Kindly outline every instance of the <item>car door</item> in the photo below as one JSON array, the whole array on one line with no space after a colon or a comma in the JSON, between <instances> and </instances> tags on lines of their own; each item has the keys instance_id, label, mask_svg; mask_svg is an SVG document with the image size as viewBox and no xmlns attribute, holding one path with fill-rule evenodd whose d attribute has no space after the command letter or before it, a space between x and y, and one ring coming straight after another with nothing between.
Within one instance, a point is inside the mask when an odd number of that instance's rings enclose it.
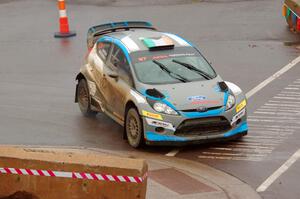
<instances>
[{"instance_id":1,"label":"car door","mask_svg":"<svg viewBox=\"0 0 300 199\"><path fill-rule=\"evenodd\" d=\"M107 79L108 84L111 89L108 93L110 96L111 101L109 102L111 107L113 107L113 114L119 118L119 119L123 120L127 96L130 92L130 90L133 84L130 68L130 64L129 61L124 52L119 46L113 44L112 47L111 54L107 62L107 66L106 73L108 78Z\"/></svg>"},{"instance_id":2,"label":"car door","mask_svg":"<svg viewBox=\"0 0 300 199\"><path fill-rule=\"evenodd\" d=\"M109 86L107 83L105 74L105 70L108 59L109 56L111 52L111 48L112 44L109 42L97 42L96 51L96 56L94 56L93 63L93 74L95 78L96 83L99 89L100 95L99 97L102 99L99 99L104 107L105 108L107 109L108 102L111 100L108 95L105 95L110 88L107 87Z\"/></svg>"}]
</instances>

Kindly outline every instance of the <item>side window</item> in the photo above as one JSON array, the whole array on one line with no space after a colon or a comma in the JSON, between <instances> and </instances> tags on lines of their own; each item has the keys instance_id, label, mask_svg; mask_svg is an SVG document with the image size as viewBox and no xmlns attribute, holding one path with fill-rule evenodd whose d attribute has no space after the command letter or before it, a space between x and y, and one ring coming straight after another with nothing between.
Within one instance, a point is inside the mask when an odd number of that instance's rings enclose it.
<instances>
[{"instance_id":1,"label":"side window","mask_svg":"<svg viewBox=\"0 0 300 199\"><path fill-rule=\"evenodd\" d=\"M110 48L111 46L111 44L106 42L99 42L97 45L97 53L104 61L106 60L109 53Z\"/></svg>"},{"instance_id":2,"label":"side window","mask_svg":"<svg viewBox=\"0 0 300 199\"><path fill-rule=\"evenodd\" d=\"M118 73L119 73L120 77L124 79L125 81L129 82L131 81L131 77L130 68L128 61L124 53L121 48L117 47L119 46L114 45L113 48L110 58L110 62Z\"/></svg>"},{"instance_id":3,"label":"side window","mask_svg":"<svg viewBox=\"0 0 300 199\"><path fill-rule=\"evenodd\" d=\"M125 55L123 52L118 46L114 45L111 56L111 60L110 61L113 66L119 69L128 70L129 68L129 64Z\"/></svg>"}]
</instances>

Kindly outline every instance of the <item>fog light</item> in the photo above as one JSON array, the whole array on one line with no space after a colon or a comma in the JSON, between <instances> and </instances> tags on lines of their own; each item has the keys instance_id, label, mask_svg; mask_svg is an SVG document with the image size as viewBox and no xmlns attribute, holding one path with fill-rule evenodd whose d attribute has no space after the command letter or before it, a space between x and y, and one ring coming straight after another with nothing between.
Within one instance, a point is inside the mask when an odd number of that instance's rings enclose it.
<instances>
[{"instance_id":1,"label":"fog light","mask_svg":"<svg viewBox=\"0 0 300 199\"><path fill-rule=\"evenodd\" d=\"M166 130L162 127L157 127L156 126L155 131L159 133L162 133Z\"/></svg>"}]
</instances>

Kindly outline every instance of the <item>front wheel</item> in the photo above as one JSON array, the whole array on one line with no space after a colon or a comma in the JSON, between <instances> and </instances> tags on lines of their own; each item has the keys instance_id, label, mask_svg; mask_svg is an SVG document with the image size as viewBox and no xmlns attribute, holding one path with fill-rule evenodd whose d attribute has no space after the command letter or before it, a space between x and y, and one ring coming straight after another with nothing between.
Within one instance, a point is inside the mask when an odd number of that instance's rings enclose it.
<instances>
[{"instance_id":1,"label":"front wheel","mask_svg":"<svg viewBox=\"0 0 300 199\"><path fill-rule=\"evenodd\" d=\"M81 79L78 84L77 96L78 102L79 107L83 115L88 116L86 117L91 117L96 115L98 113L95 111L91 110L90 96L87 83L85 79Z\"/></svg>"},{"instance_id":2,"label":"front wheel","mask_svg":"<svg viewBox=\"0 0 300 199\"><path fill-rule=\"evenodd\" d=\"M141 118L138 113L136 108L130 108L126 114L125 127L128 141L131 146L135 148L138 148L144 145L144 144L143 124Z\"/></svg>"}]
</instances>

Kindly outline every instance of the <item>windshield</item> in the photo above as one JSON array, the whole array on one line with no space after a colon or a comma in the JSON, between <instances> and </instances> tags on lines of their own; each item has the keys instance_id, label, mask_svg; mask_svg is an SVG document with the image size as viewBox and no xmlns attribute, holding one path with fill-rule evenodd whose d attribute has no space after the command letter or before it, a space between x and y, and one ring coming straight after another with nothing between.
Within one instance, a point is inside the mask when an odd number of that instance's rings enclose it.
<instances>
[{"instance_id":1,"label":"windshield","mask_svg":"<svg viewBox=\"0 0 300 199\"><path fill-rule=\"evenodd\" d=\"M170 50L156 51L144 51L132 53L134 69L137 77L140 82L147 84L169 84L183 82L201 81L211 79L217 77L215 72L202 55L193 48L189 47L181 47Z\"/></svg>"}]
</instances>

